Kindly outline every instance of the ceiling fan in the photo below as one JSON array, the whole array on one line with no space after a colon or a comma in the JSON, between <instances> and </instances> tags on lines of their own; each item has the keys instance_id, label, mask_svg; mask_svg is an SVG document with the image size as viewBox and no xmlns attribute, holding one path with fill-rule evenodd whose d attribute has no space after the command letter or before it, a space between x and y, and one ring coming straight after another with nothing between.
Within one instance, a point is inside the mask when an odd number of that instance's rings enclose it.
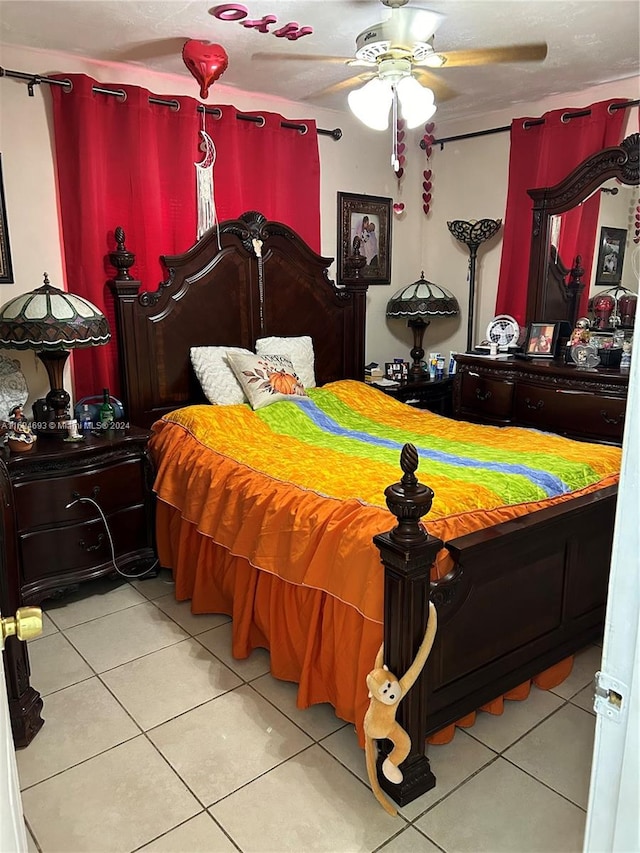
<instances>
[{"instance_id":1,"label":"ceiling fan","mask_svg":"<svg viewBox=\"0 0 640 853\"><path fill-rule=\"evenodd\" d=\"M390 107L395 120L399 101L400 112L410 129L430 119L435 111L435 102L453 98L457 94L433 71L446 67L475 66L500 63L542 61L547 56L547 44L539 43L440 52L434 46L434 35L446 16L427 9L407 6L408 0L381 0L382 4L392 10L389 18L364 30L357 35L355 56L351 58L303 54L254 53L253 58L342 63L350 67L363 67L369 70L314 93L310 98L350 89L365 83L361 88L351 91L348 97L349 106L357 117L372 129L383 130L389 126Z\"/></svg>"}]
</instances>

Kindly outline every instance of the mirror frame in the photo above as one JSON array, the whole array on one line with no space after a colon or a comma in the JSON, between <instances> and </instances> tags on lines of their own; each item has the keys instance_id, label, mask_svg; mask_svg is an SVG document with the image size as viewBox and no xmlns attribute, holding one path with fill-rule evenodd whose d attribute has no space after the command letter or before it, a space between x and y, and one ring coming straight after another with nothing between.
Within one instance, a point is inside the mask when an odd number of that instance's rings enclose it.
<instances>
[{"instance_id":1,"label":"mirror frame","mask_svg":"<svg viewBox=\"0 0 640 853\"><path fill-rule=\"evenodd\" d=\"M587 158L559 183L552 187L529 189L528 194L533 200L532 234L527 294L526 324L542 319L575 321L575 317L570 317L572 299L568 289L561 297L566 304L566 315L562 317L548 316L549 306L558 303L558 293L559 279L548 274L551 257L550 234L552 217L572 208L590 196L602 183L611 178L616 178L620 183L633 186L639 184L640 134L634 133L624 139L620 145L604 149Z\"/></svg>"}]
</instances>

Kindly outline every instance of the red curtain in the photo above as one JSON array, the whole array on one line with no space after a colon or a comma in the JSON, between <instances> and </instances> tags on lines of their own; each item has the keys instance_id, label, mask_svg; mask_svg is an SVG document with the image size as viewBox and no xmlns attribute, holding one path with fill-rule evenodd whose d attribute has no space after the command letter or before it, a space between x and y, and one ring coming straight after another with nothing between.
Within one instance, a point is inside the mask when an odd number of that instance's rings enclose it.
<instances>
[{"instance_id":1,"label":"red curtain","mask_svg":"<svg viewBox=\"0 0 640 853\"><path fill-rule=\"evenodd\" d=\"M512 122L507 202L499 281L496 304L496 314L510 314L522 325L525 321L532 221L532 200L526 191L531 188L554 186L587 157L603 148L620 144L625 110L609 111L608 106L621 100L614 99L590 105L590 115L563 120L563 115L577 111L573 109L556 110L543 114L544 123L526 127L524 123L537 120L532 118L519 118ZM579 312L586 313L599 207L599 194L595 194L583 205L562 215L559 254L565 266L572 266L577 254L581 254L586 285Z\"/></svg>"},{"instance_id":2,"label":"red curtain","mask_svg":"<svg viewBox=\"0 0 640 853\"><path fill-rule=\"evenodd\" d=\"M84 75L58 75L59 79L70 79L74 85L71 92L52 86L55 145L60 214L67 289L92 301L104 311L115 334L113 300L105 281L114 274L107 253L116 247L112 232L118 224L124 228L127 248L134 252L137 260L130 273L153 291L168 274L160 262L160 255L183 253L196 241L197 214L195 164L204 158L199 146L203 115L197 111L198 101L188 97L155 95L140 87L99 83ZM309 127L307 134L280 127L282 116L263 112L264 124L239 120L235 108L223 105L220 120L207 114L205 128L217 146L214 173L215 201L219 220L235 218L247 210L258 210L271 219L283 222L299 233L314 250L320 251L320 174L316 127L312 120L296 121ZM116 342L74 353L75 398L97 393L107 386L117 395L119 386ZM125 91L126 99L94 92L93 87ZM150 97L177 102L179 109L149 102Z\"/></svg>"}]
</instances>

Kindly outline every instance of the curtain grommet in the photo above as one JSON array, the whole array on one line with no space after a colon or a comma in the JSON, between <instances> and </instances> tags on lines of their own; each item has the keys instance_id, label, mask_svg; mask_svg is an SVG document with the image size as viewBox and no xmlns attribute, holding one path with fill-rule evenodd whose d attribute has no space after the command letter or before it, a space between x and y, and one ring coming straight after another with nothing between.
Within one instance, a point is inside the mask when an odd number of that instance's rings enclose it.
<instances>
[{"instance_id":1,"label":"curtain grommet","mask_svg":"<svg viewBox=\"0 0 640 853\"><path fill-rule=\"evenodd\" d=\"M572 117L569 113L563 113L560 118L560 121L565 124L569 123Z\"/></svg>"},{"instance_id":2,"label":"curtain grommet","mask_svg":"<svg viewBox=\"0 0 640 853\"><path fill-rule=\"evenodd\" d=\"M121 90L116 90L116 95L120 100L122 102L126 102L128 98L128 94L125 90L119 89Z\"/></svg>"},{"instance_id":3,"label":"curtain grommet","mask_svg":"<svg viewBox=\"0 0 640 853\"><path fill-rule=\"evenodd\" d=\"M61 82L63 82L64 83L63 90L65 93L69 93L73 91L74 85L72 81L68 78Z\"/></svg>"},{"instance_id":4,"label":"curtain grommet","mask_svg":"<svg viewBox=\"0 0 640 853\"><path fill-rule=\"evenodd\" d=\"M256 122L255 122L258 127L264 127L266 123L266 119L264 118L265 117L260 115L256 117Z\"/></svg>"},{"instance_id":5,"label":"curtain grommet","mask_svg":"<svg viewBox=\"0 0 640 853\"><path fill-rule=\"evenodd\" d=\"M303 136L305 135L309 132L309 128L308 125L303 125L299 128L298 132Z\"/></svg>"}]
</instances>

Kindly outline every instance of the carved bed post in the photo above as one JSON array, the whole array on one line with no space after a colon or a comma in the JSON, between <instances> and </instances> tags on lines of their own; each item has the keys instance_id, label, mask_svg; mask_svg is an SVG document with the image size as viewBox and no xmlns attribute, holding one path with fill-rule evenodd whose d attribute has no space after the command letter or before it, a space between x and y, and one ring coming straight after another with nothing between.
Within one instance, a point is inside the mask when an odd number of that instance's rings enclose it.
<instances>
[{"instance_id":1,"label":"carved bed post","mask_svg":"<svg viewBox=\"0 0 640 853\"><path fill-rule=\"evenodd\" d=\"M374 536L374 543L379 548L385 569L384 638L384 662L399 678L406 672L414 658L426 631L429 613L430 573L437 553L443 544L440 539L430 536L420 522L420 518L430 510L434 491L418 482L415 473L418 466L418 453L413 445L405 443L401 455L402 480L385 489L387 504L399 523L392 531ZM378 776L382 787L400 806L410 802L435 786L435 779L425 754L427 713L426 706L425 669L399 705L397 719L411 737L411 752L401 767L404 777L403 782L398 785L389 782L378 769Z\"/></svg>"},{"instance_id":2,"label":"carved bed post","mask_svg":"<svg viewBox=\"0 0 640 853\"><path fill-rule=\"evenodd\" d=\"M133 402L138 399L138 378L130 369L127 353L134 347L135 333L130 310L138 298L141 282L133 279L128 271L135 261L135 255L125 248L125 233L121 226L117 226L114 233L117 249L109 253L109 260L117 271L116 276L107 282L115 298L115 306L118 350L121 384L121 395L123 399L127 419L136 424L141 424L142 420Z\"/></svg>"}]
</instances>

